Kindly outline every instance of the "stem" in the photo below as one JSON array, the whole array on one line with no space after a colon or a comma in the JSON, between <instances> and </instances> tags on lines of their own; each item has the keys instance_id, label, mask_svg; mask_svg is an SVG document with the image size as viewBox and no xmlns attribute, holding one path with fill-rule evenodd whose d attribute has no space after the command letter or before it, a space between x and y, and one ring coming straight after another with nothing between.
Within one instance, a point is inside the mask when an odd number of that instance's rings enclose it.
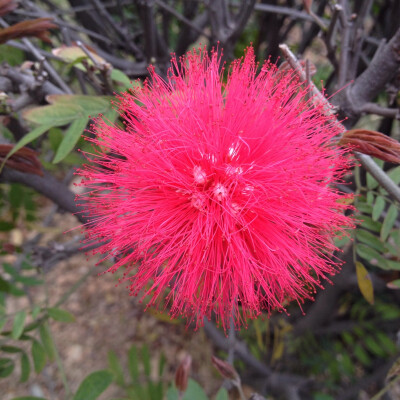
<instances>
[{"instance_id":1,"label":"stem","mask_svg":"<svg viewBox=\"0 0 400 400\"><path fill-rule=\"evenodd\" d=\"M381 398L394 384L400 381L400 375L399 375L395 378L388 384L375 395L369 400L377 400Z\"/></svg>"},{"instance_id":2,"label":"stem","mask_svg":"<svg viewBox=\"0 0 400 400\"><path fill-rule=\"evenodd\" d=\"M56 348L55 343L53 335L50 326L51 325L47 323L48 332L51 340L54 346L54 353L55 359L63 384L65 391L65 399L68 400L71 398L72 394L66 375L63 363L58 351L57 346Z\"/></svg>"}]
</instances>

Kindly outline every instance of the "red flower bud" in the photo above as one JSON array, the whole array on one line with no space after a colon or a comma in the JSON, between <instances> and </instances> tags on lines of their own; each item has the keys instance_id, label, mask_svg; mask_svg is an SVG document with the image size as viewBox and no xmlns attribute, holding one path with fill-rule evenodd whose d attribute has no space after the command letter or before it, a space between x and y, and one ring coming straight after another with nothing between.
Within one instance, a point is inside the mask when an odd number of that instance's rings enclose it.
<instances>
[{"instance_id":1,"label":"red flower bud","mask_svg":"<svg viewBox=\"0 0 400 400\"><path fill-rule=\"evenodd\" d=\"M361 129L355 129L345 132L339 142L340 145L345 146L349 146L358 152L376 157L380 159L394 163L400 163L400 143L397 141L379 132Z\"/></svg>"},{"instance_id":2,"label":"red flower bud","mask_svg":"<svg viewBox=\"0 0 400 400\"><path fill-rule=\"evenodd\" d=\"M190 355L186 355L180 363L177 369L175 376L175 384L178 389L182 394L186 391L188 383L188 379L190 372L192 360L192 358Z\"/></svg>"}]
</instances>

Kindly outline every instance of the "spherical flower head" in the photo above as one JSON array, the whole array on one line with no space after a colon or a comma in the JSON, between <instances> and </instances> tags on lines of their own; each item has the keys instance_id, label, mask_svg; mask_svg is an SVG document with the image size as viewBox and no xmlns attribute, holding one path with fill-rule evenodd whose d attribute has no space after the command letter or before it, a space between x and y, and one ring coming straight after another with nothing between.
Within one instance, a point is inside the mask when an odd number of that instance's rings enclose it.
<instances>
[{"instance_id":1,"label":"spherical flower head","mask_svg":"<svg viewBox=\"0 0 400 400\"><path fill-rule=\"evenodd\" d=\"M147 297L149 306L164 304L172 316L185 315L199 324L214 313L225 329L233 316L237 328L264 311L282 310L289 301L302 302L313 295L323 280L337 271L339 263L332 258L336 248L331 239L354 224L346 214L346 196L335 188L350 166L345 150L334 145L336 136L341 133L321 105L291 72L281 70L266 61L258 74L252 47L248 48L244 57L232 64L225 80L218 53L195 49L179 62L174 58L166 82L152 69L150 78L143 87L120 96L119 105L125 128L100 121L93 127L95 152L80 172L87 193L81 197L89 217L86 232L87 241L105 241L96 251L113 258L112 273L122 266L132 295Z\"/></svg>"}]
</instances>

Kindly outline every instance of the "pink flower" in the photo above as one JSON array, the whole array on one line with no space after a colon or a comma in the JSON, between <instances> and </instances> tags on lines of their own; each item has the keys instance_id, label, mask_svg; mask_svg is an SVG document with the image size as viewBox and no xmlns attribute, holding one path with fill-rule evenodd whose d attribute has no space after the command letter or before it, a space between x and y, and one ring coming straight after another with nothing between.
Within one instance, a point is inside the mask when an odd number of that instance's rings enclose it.
<instances>
[{"instance_id":1,"label":"pink flower","mask_svg":"<svg viewBox=\"0 0 400 400\"><path fill-rule=\"evenodd\" d=\"M209 57L203 50L190 52L180 63L173 59L167 83L151 69L151 81L119 98L120 112L124 119L125 129L100 121L93 129L97 149L91 163L79 172L88 191L83 197L90 219L86 232L87 241L105 241L97 251L114 257L111 273L123 266L125 270L123 281L129 282L130 294L148 296L150 306L162 304L169 307L171 316L184 315L200 324L204 316L210 319L213 311L225 329L232 315L238 328L264 311L282 310L289 301L301 302L312 297L322 280L338 271L339 263L331 258L335 248L332 238L354 224L344 212L348 207L343 200L346 196L334 188L350 167L345 151L332 144L338 131L316 99L309 99L309 93L291 72L279 70L267 61L257 75L253 49L248 48L244 57L231 65L226 83L220 70L220 59L214 51Z\"/></svg>"}]
</instances>

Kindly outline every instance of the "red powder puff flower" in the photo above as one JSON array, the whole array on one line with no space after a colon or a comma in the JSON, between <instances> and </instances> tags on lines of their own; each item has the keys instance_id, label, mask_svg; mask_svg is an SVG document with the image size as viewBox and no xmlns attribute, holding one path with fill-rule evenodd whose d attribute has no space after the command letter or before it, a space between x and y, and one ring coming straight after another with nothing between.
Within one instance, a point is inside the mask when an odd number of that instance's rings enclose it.
<instances>
[{"instance_id":1,"label":"red powder puff flower","mask_svg":"<svg viewBox=\"0 0 400 400\"><path fill-rule=\"evenodd\" d=\"M105 241L97 251L115 257L110 272L125 267L124 281L129 281L131 295L149 296L149 305L158 305L160 301L169 306L171 316L186 315L200 323L204 316L210 318L213 311L225 329L232 315L238 327L265 311L282 310L288 301L296 300L299 304L313 295L321 280L337 271L339 262L330 260L335 247L331 238L352 225L352 219L343 214L348 206L342 201L345 196L333 187L350 167L345 152L332 144L334 137L340 133L317 100L313 99L291 72L279 70L267 61L258 74L252 48L248 48L244 58L231 64L226 83L220 69L220 57L214 52L209 56L203 50L190 52L179 64L174 58L166 82L151 69L151 79L144 87L125 94L119 100L120 112L125 122L125 129L99 121L93 130L98 148L92 162L79 172L88 191L82 196L89 219L86 232L87 240Z\"/></svg>"}]
</instances>

